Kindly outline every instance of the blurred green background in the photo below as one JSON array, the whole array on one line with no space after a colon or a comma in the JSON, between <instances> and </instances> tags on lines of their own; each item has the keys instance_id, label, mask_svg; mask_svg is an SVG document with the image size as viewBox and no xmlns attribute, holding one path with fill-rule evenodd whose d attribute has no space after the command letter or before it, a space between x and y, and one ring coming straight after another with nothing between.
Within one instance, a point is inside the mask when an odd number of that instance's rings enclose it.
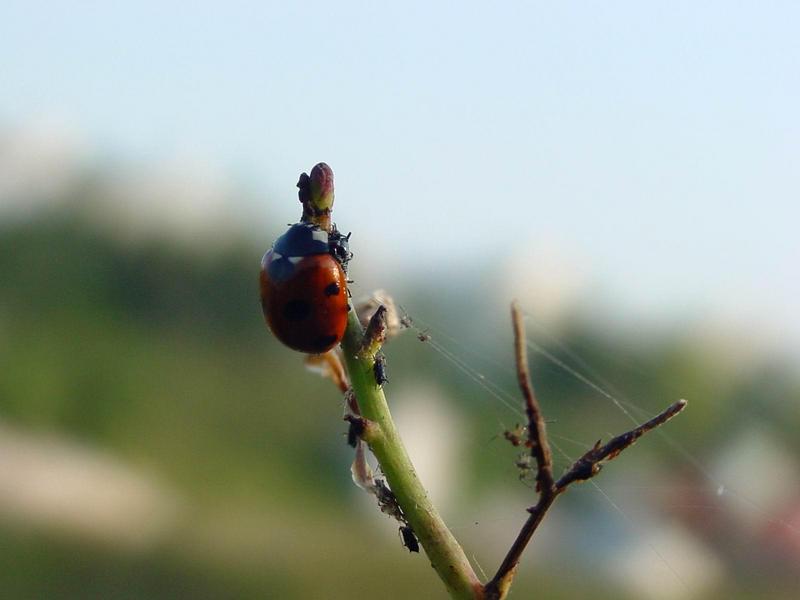
<instances>
[{"instance_id":1,"label":"blurred green background","mask_svg":"<svg viewBox=\"0 0 800 600\"><path fill-rule=\"evenodd\" d=\"M441 598L444 590L424 558L402 548L396 525L352 482L341 395L268 334L260 313L256 276L262 254L300 213L294 185L300 172L324 159L337 173L336 222L352 236L354 298L384 287L416 323L387 346L390 404L423 480L478 571L492 574L522 523L534 494L501 433L521 420L512 362L509 301L516 296L527 312L533 377L547 417L559 470L597 440L628 429L681 397L691 403L685 413L559 501L524 557L512 598L664 599L795 599L800 585L800 297L797 158L800 154L799 4L742 2L402 3L320 2L68 3L7 0L0 13L0 599Z\"/></svg>"},{"instance_id":2,"label":"blurred green background","mask_svg":"<svg viewBox=\"0 0 800 600\"><path fill-rule=\"evenodd\" d=\"M403 550L395 527L351 481L341 398L331 383L305 370L301 356L281 347L264 328L256 292L259 257L282 227L278 224L257 239L245 232L214 240L172 241L157 235L124 240L103 221L103 179L86 173L45 207L23 217L7 217L0 226L0 524L3 548L0 587L12 598L261 598L442 597L442 589L423 557ZM791 598L796 590L800 552L800 489L798 475L800 383L788 355L734 351L745 341L703 331L696 322L682 328L629 330L602 324L579 303L546 324L531 313L529 339L604 386L607 379L635 418L647 417L681 396L691 400L688 411L665 428L666 437L650 436L605 470L596 481L572 490L549 516L522 565L514 597ZM514 468L515 451L500 436L521 418L481 384L481 375L510 403L517 403L505 298L496 298L497 276L490 268L451 274L444 286L425 278L400 284L397 299L432 340L422 343L409 331L387 345L391 379L386 390L426 483L478 568L493 570L521 523L534 492ZM599 437L628 429L631 423L609 400L533 351L534 379L548 416L560 467ZM368 292L359 283L359 265L370 260L354 234L353 294Z\"/></svg>"}]
</instances>

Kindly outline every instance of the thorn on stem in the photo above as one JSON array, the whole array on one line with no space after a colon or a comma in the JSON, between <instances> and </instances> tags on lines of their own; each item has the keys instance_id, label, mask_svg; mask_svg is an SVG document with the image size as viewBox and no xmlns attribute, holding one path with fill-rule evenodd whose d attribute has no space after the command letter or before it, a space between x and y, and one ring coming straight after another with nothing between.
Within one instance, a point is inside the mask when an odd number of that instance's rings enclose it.
<instances>
[{"instance_id":1,"label":"thorn on stem","mask_svg":"<svg viewBox=\"0 0 800 600\"><path fill-rule=\"evenodd\" d=\"M361 323L365 329L368 325L370 320L379 306L383 305L386 309L386 336L387 340L392 338L400 333L404 327L398 308L392 297L386 290L380 289L373 291L370 295L360 298L355 303L355 309Z\"/></svg>"},{"instance_id":2,"label":"thorn on stem","mask_svg":"<svg viewBox=\"0 0 800 600\"><path fill-rule=\"evenodd\" d=\"M380 349L386 338L386 332L387 328L386 315L387 311L385 306L380 305L370 319L365 332L359 354L362 356L370 356L374 357Z\"/></svg>"}]
</instances>

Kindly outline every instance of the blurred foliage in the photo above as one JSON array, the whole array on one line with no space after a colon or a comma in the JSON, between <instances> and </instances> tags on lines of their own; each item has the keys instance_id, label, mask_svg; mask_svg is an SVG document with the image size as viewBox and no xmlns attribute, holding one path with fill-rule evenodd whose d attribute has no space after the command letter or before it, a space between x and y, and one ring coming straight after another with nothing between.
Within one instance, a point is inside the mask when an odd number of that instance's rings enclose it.
<instances>
[{"instance_id":1,"label":"blurred foliage","mask_svg":"<svg viewBox=\"0 0 800 600\"><path fill-rule=\"evenodd\" d=\"M305 372L300 357L282 348L265 332L257 296L257 264L267 244L244 239L212 251L156 240L118 241L81 212L52 211L0 225L0 417L21 430L58 433L109 453L177 491L183 506L178 522L154 546L135 552L32 526L6 522L0 529L0 585L6 598L268 598L439 597L441 589L423 557L408 555L399 544L375 531L349 475L350 451L344 443L341 400L333 385ZM669 435L694 456L708 456L755 421L799 455L800 388L790 366L771 359L746 367L722 360L680 332L667 338L615 336L578 314L558 333L560 340L617 386L619 397L634 399L633 417L640 418L683 396L692 400L688 414L669 425ZM520 501L507 507L509 517L520 516L532 491L518 480L511 450L500 439L503 427L513 427L514 416L474 381L461 375L441 353L425 351L413 335L405 335L388 347L391 380L387 392L413 381L433 381L467 419L469 440L461 466L467 477L461 496L464 516L499 489ZM459 349L470 365L517 397L510 362L510 328L477 321L489 308L468 294L450 293L445 304L422 285L405 300L430 322L475 341ZM629 421L606 400L573 377L534 355L534 379L554 433L589 445L599 436L629 428ZM546 598L621 598L621 590L577 569L540 567L532 560L526 564L514 597L525 598L531 590ZM663 443L638 445L629 458L608 469L624 469L658 459L661 469L691 471L690 463ZM732 571L729 589L715 591L714 597L764 598L758 572L739 575ZM788 598L791 576L769 572L769 594ZM565 503L565 511L583 509L598 501L583 491ZM708 542L732 565L750 556L725 552L725 539ZM537 341L563 357L563 350L536 336ZM576 445L558 441L577 455Z\"/></svg>"}]
</instances>

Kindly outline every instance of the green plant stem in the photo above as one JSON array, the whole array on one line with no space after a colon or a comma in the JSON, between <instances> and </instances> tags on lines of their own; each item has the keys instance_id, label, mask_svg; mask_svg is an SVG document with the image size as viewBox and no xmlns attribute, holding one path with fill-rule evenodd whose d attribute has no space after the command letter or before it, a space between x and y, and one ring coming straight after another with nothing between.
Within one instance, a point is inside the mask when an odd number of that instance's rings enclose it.
<instances>
[{"instance_id":1,"label":"green plant stem","mask_svg":"<svg viewBox=\"0 0 800 600\"><path fill-rule=\"evenodd\" d=\"M432 566L443 581L452 598L470 600L483 599L483 587L474 572L463 550L446 526L430 500L413 466L392 419L382 388L376 384L373 371L374 357L360 352L363 335L362 328L355 311L351 310L342 346L345 361L353 390L363 417L376 424L377 428L369 428L365 438L402 510L430 560Z\"/></svg>"}]
</instances>

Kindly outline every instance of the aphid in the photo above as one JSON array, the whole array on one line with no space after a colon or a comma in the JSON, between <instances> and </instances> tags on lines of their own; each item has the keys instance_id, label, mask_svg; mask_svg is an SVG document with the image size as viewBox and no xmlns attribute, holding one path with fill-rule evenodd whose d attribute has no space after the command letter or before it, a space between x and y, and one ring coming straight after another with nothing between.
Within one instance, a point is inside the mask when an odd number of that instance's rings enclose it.
<instances>
[{"instance_id":1,"label":"aphid","mask_svg":"<svg viewBox=\"0 0 800 600\"><path fill-rule=\"evenodd\" d=\"M375 492L379 505L380 510L385 514L389 515L401 522L405 522L405 518L394 494L385 483L382 479L375 479Z\"/></svg>"},{"instance_id":2,"label":"aphid","mask_svg":"<svg viewBox=\"0 0 800 600\"><path fill-rule=\"evenodd\" d=\"M427 342L431 340L431 335L427 333L427 330L418 333L417 337L420 342Z\"/></svg>"},{"instance_id":3,"label":"aphid","mask_svg":"<svg viewBox=\"0 0 800 600\"><path fill-rule=\"evenodd\" d=\"M412 528L407 525L403 525L399 529L402 539L403 546L407 548L411 552L419 553L420 546L417 538Z\"/></svg>"},{"instance_id":4,"label":"aphid","mask_svg":"<svg viewBox=\"0 0 800 600\"><path fill-rule=\"evenodd\" d=\"M529 445L526 435L527 431L527 427L523 425L517 424L513 430L505 430L503 433L504 438L510 442L513 446L517 447L521 445Z\"/></svg>"},{"instance_id":5,"label":"aphid","mask_svg":"<svg viewBox=\"0 0 800 600\"><path fill-rule=\"evenodd\" d=\"M349 446L355 448L364 431L364 420L358 416L349 415L345 418L349 423L347 438L347 442Z\"/></svg>"},{"instance_id":6,"label":"aphid","mask_svg":"<svg viewBox=\"0 0 800 600\"><path fill-rule=\"evenodd\" d=\"M520 481L524 481L528 479L533 469L533 461L531 455L527 453L521 453L516 459L514 464L518 468L519 472L519 477Z\"/></svg>"},{"instance_id":7,"label":"aphid","mask_svg":"<svg viewBox=\"0 0 800 600\"><path fill-rule=\"evenodd\" d=\"M375 359L373 369L376 384L381 387L388 382L386 359L383 354L378 354Z\"/></svg>"},{"instance_id":8,"label":"aphid","mask_svg":"<svg viewBox=\"0 0 800 600\"><path fill-rule=\"evenodd\" d=\"M330 252L343 267L346 273L347 269L347 265L352 258L352 252L349 251L349 241L352 233L349 233L345 236L340 233L334 226L333 229L329 235L329 244ZM348 279L348 283L353 281Z\"/></svg>"},{"instance_id":9,"label":"aphid","mask_svg":"<svg viewBox=\"0 0 800 600\"><path fill-rule=\"evenodd\" d=\"M292 349L312 354L324 353L340 342L346 328L349 305L345 267L351 256L348 247L349 236L343 236L335 230L330 233L310 223L297 223L289 227L288 231L278 238L271 249L267 251L261 262L260 283L262 309L269 328L279 340Z\"/></svg>"}]
</instances>

